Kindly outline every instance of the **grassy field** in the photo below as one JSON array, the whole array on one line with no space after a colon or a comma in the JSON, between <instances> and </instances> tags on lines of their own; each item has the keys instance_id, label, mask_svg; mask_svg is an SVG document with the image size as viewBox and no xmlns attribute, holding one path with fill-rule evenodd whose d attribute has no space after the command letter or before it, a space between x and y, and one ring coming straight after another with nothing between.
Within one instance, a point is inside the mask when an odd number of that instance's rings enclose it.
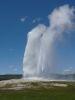
<instances>
[{"instance_id":1,"label":"grassy field","mask_svg":"<svg viewBox=\"0 0 75 100\"><path fill-rule=\"evenodd\" d=\"M16 91L7 90L9 91L5 90L4 92L4 90L0 91L0 100L75 100L75 87L65 87L67 88L63 87L53 87L49 89L40 88L42 89L28 89Z\"/></svg>"}]
</instances>

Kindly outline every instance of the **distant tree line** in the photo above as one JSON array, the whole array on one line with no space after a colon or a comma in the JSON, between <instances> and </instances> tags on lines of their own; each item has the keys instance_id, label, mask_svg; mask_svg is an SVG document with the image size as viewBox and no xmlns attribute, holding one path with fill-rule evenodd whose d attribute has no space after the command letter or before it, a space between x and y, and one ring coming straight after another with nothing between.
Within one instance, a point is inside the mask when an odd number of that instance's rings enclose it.
<instances>
[{"instance_id":1,"label":"distant tree line","mask_svg":"<svg viewBox=\"0 0 75 100\"><path fill-rule=\"evenodd\" d=\"M22 78L22 74L18 74L14 75L0 75L0 81L5 80L14 79L18 79Z\"/></svg>"}]
</instances>

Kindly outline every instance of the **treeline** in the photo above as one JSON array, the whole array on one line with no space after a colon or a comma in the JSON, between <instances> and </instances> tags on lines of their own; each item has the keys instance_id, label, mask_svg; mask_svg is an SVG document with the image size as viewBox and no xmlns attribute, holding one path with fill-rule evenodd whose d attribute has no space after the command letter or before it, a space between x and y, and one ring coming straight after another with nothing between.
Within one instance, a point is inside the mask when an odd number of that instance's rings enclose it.
<instances>
[{"instance_id":1,"label":"treeline","mask_svg":"<svg viewBox=\"0 0 75 100\"><path fill-rule=\"evenodd\" d=\"M0 81L5 80L14 79L18 79L22 78L22 75L20 74L16 74L18 75L0 75Z\"/></svg>"}]
</instances>

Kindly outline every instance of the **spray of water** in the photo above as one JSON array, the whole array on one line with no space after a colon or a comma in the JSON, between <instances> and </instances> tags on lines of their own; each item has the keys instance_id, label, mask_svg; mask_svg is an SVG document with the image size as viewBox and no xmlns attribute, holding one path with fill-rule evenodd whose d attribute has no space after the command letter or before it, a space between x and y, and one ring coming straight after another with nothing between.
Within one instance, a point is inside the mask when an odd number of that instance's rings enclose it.
<instances>
[{"instance_id":1,"label":"spray of water","mask_svg":"<svg viewBox=\"0 0 75 100\"><path fill-rule=\"evenodd\" d=\"M53 67L53 63L52 65L53 59L53 50L54 52L53 48L54 44L57 40L58 39L62 37L60 36L62 36L64 32L68 32L73 29L74 24L73 22L74 16L75 18L74 14L74 10L75 11L73 7L70 7L69 5L66 5L62 6L58 8L54 9L54 10L48 17L49 21L49 25L48 27L42 24L40 24L29 32L28 35L27 40L28 38L27 43L24 55L23 62L23 74L24 78L29 78L31 77L32 79L36 77L44 78L46 76L43 76L49 74L51 66L52 67Z\"/></svg>"}]
</instances>

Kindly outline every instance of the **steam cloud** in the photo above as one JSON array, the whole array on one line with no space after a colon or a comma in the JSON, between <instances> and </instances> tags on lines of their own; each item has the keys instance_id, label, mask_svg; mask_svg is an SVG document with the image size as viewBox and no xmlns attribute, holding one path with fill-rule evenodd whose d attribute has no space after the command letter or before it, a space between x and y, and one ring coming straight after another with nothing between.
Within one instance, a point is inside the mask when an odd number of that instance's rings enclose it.
<instances>
[{"instance_id":1,"label":"steam cloud","mask_svg":"<svg viewBox=\"0 0 75 100\"><path fill-rule=\"evenodd\" d=\"M48 27L42 24L40 24L29 32L28 35L28 39L24 55L23 64L23 74L24 78L37 77L44 77L44 74L43 73L49 74L49 69L53 66L52 63L53 57L52 59L53 53L53 46L56 40L60 38L63 34L64 32L68 32L72 30L74 25L74 21L73 21L75 16L74 13L75 9L74 8L69 6L70 5L65 5L63 6L62 6L58 8L54 9L54 10L48 17L49 21L49 25Z\"/></svg>"}]
</instances>

